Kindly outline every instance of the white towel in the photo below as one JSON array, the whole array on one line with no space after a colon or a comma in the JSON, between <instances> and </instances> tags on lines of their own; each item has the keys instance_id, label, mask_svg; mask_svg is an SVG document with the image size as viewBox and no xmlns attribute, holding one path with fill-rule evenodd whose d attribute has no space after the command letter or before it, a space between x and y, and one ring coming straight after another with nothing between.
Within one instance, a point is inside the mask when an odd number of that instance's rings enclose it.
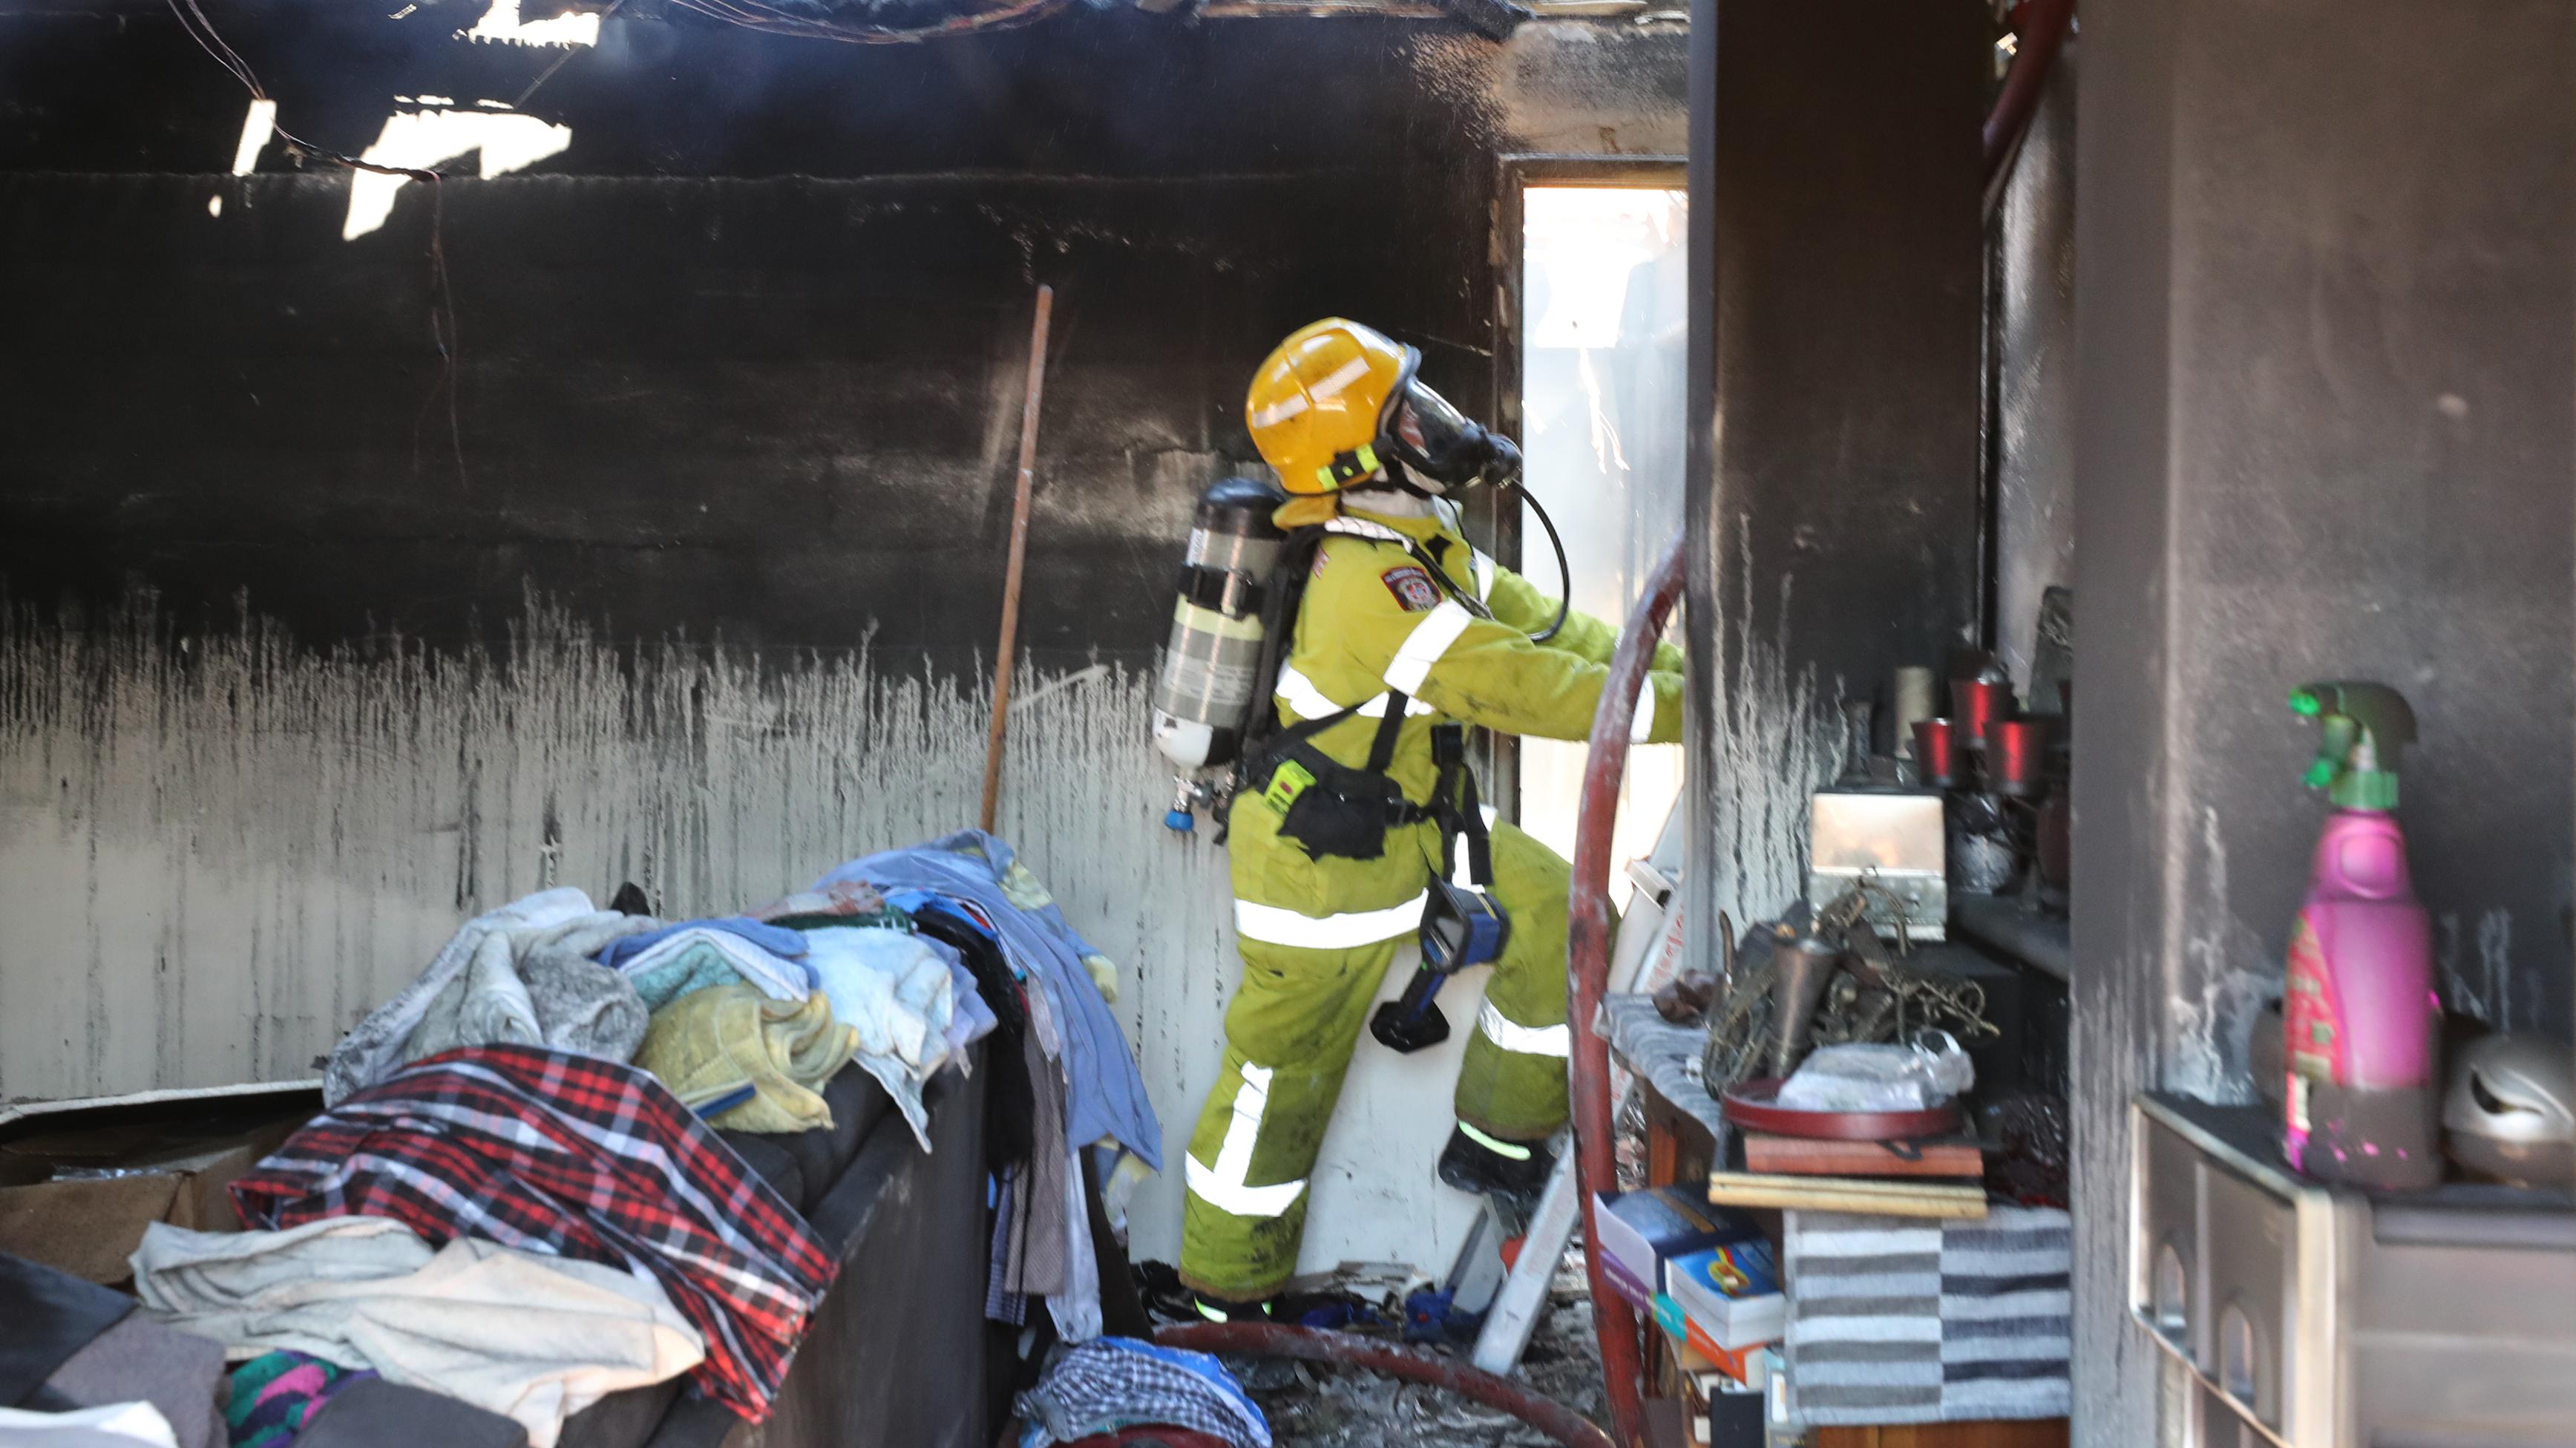
<instances>
[{"instance_id":1,"label":"white towel","mask_svg":"<svg viewBox=\"0 0 2576 1448\"><path fill-rule=\"evenodd\" d=\"M204 1233L153 1223L130 1260L143 1310L174 1327L240 1348L293 1349L353 1368L373 1367L391 1382L435 1391L512 1418L528 1429L532 1448L553 1448L565 1419L613 1391L676 1377L701 1361L704 1343L657 1282L616 1267L510 1249L480 1238L455 1238L434 1252L403 1223L371 1217L336 1217L281 1231Z\"/></svg>"},{"instance_id":2,"label":"white towel","mask_svg":"<svg viewBox=\"0 0 2576 1448\"><path fill-rule=\"evenodd\" d=\"M630 977L649 971L691 946L704 945L719 951L738 975L771 999L803 1001L812 991L803 965L779 957L735 933L721 929L698 927L675 932L619 963L619 972Z\"/></svg>"},{"instance_id":3,"label":"white towel","mask_svg":"<svg viewBox=\"0 0 2576 1448\"><path fill-rule=\"evenodd\" d=\"M926 1152L930 1150L921 1085L946 1062L950 1049L949 1028L955 1014L955 978L948 959L926 939L904 931L873 927L833 927L804 932L810 948L804 962L829 1000L835 1019L860 1031L854 1059L887 1089Z\"/></svg>"},{"instance_id":4,"label":"white towel","mask_svg":"<svg viewBox=\"0 0 2576 1448\"><path fill-rule=\"evenodd\" d=\"M155 1448L176 1448L175 1432L163 1414L149 1403L140 1401L55 1413L0 1407L0 1448L132 1448L140 1443Z\"/></svg>"}]
</instances>

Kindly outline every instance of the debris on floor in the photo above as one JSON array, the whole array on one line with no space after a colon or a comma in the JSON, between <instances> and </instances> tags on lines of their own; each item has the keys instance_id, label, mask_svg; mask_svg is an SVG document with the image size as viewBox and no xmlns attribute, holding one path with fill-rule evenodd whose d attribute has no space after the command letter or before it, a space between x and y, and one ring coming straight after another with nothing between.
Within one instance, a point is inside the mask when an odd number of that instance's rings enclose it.
<instances>
[{"instance_id":1,"label":"debris on floor","mask_svg":"<svg viewBox=\"0 0 2576 1448\"><path fill-rule=\"evenodd\" d=\"M1507 1414L1427 1386L1399 1382L1362 1369L1280 1359L1233 1358L1227 1364L1269 1416L1276 1448L1371 1448L1408 1440L1459 1448L1540 1448L1551 1441L1539 1430ZM1551 1281L1546 1309L1514 1378L1598 1422L1606 1421L1607 1408L1580 1243L1566 1253Z\"/></svg>"}]
</instances>

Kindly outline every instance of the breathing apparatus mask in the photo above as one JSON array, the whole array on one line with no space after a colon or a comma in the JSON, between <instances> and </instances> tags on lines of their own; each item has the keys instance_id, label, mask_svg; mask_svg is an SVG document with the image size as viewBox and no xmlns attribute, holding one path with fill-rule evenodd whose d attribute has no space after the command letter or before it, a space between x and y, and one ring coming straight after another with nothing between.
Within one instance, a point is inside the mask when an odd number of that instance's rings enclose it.
<instances>
[{"instance_id":1,"label":"breathing apparatus mask","mask_svg":"<svg viewBox=\"0 0 2576 1448\"><path fill-rule=\"evenodd\" d=\"M1403 380L1388 403L1379 441L1387 456L1368 459L1374 465L1384 465L1389 486L1424 497L1449 496L1468 485L1483 484L1511 489L1538 519L1554 550L1559 572L1559 609L1549 626L1532 636L1534 642L1546 642L1562 629L1570 607L1570 569L1565 549L1550 517L1523 485L1523 456L1513 441L1474 422L1414 374L1420 354L1411 354Z\"/></svg>"},{"instance_id":2,"label":"breathing apparatus mask","mask_svg":"<svg viewBox=\"0 0 2576 1448\"><path fill-rule=\"evenodd\" d=\"M1481 482L1515 486L1521 479L1522 457L1515 444L1469 420L1435 390L1409 377L1394 399L1386 431L1390 450L1406 471L1444 490Z\"/></svg>"}]
</instances>

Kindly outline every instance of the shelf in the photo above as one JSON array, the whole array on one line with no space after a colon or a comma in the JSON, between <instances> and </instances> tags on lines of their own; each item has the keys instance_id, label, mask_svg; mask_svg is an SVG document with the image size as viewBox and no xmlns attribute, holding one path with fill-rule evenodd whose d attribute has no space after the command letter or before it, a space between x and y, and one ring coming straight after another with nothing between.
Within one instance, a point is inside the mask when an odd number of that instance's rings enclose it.
<instances>
[{"instance_id":1,"label":"shelf","mask_svg":"<svg viewBox=\"0 0 2576 1448\"><path fill-rule=\"evenodd\" d=\"M2141 1109L2232 1169L2285 1198L2316 1191L2362 1199L2371 1213L2373 1238L2384 1245L2459 1245L2576 1250L2576 1197L2562 1190L2457 1182L2419 1191L2366 1193L2318 1184L2292 1171L2282 1155L2279 1120L2272 1108L2259 1105L2215 1105L2161 1091L2141 1094Z\"/></svg>"},{"instance_id":2,"label":"shelf","mask_svg":"<svg viewBox=\"0 0 2576 1448\"><path fill-rule=\"evenodd\" d=\"M2071 979L2071 931L2068 919L2027 912L2019 896L1953 895L1952 912L1957 932L1987 947L2065 982Z\"/></svg>"}]
</instances>

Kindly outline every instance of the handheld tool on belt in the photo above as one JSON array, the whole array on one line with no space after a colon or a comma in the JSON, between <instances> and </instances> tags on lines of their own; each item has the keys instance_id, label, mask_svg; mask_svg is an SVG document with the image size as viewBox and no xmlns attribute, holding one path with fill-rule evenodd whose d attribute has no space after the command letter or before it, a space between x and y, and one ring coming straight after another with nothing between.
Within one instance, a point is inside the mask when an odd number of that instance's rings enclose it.
<instances>
[{"instance_id":1,"label":"handheld tool on belt","mask_svg":"<svg viewBox=\"0 0 2576 1448\"><path fill-rule=\"evenodd\" d=\"M1447 978L1468 967L1493 962L1510 939L1510 917L1489 892L1492 884L1491 849L1473 773L1466 766L1463 727L1444 723L1432 731L1433 758L1440 771L1429 806L1442 826L1442 853L1438 875L1429 883L1424 914L1419 928L1420 966L1402 994L1374 1012L1369 1030L1378 1041L1401 1054L1438 1044L1449 1036L1449 1024L1434 999ZM1471 886L1456 883L1455 850L1461 837L1466 841Z\"/></svg>"}]
</instances>

